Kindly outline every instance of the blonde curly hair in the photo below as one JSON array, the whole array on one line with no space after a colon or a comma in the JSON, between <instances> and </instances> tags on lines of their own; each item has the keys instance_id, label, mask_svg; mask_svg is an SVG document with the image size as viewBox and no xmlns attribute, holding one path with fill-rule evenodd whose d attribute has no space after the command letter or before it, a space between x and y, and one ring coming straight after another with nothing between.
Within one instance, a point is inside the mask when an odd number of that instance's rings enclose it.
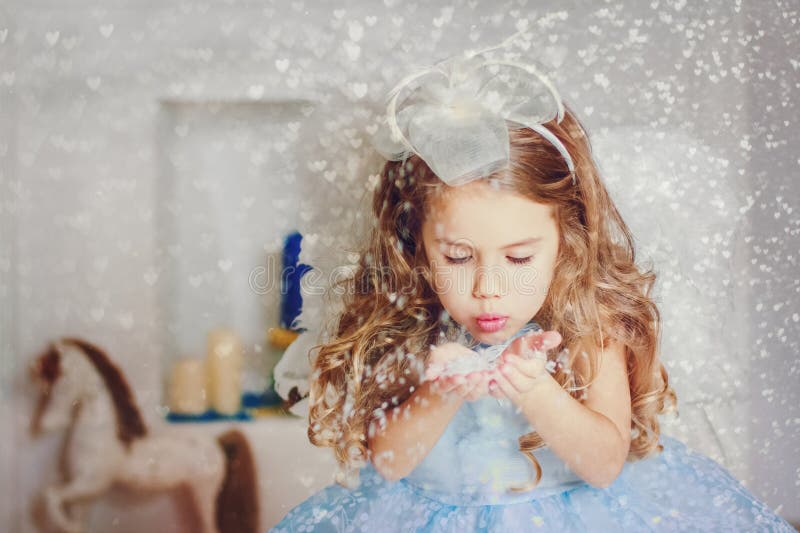
<instances>
[{"instance_id":1,"label":"blonde curly hair","mask_svg":"<svg viewBox=\"0 0 800 533\"><path fill-rule=\"evenodd\" d=\"M589 137L569 107L562 121L544 124L568 149L575 165L578 185L573 185L563 158L553 145L528 128L510 128L510 166L481 178L500 188L554 207L560 239L553 280L541 309L534 318L544 330L556 330L562 335L567 361L558 366L554 378L581 402L601 363L600 351L613 339L625 346L632 407L632 435L628 459L637 460L660 450L658 415L677 403L658 353L660 334L660 314L650 294L657 275L651 268L643 271L636 265L633 237L607 192L594 162ZM358 482L358 470L370 457L367 437L388 410L403 403L421 382L430 346L449 339L453 325L429 282L428 262L422 242L422 227L428 206L451 188L440 180L420 158L412 156L404 162L386 161L372 199L373 223L352 276L337 281L332 291L342 296L342 311L330 325L330 340L315 347L309 396L309 439L315 446L332 447L341 470L337 482L349 486ZM519 437L520 449L540 472L532 450L546 445L535 431ZM531 485L513 490L528 490L537 484L539 475Z\"/></svg>"}]
</instances>

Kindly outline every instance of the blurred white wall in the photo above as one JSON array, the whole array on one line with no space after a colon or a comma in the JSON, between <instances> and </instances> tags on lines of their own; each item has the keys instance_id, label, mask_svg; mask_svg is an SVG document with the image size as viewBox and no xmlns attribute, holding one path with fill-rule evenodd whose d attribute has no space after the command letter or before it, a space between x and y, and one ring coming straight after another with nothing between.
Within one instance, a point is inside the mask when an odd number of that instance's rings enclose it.
<instances>
[{"instance_id":1,"label":"blurred white wall","mask_svg":"<svg viewBox=\"0 0 800 533\"><path fill-rule=\"evenodd\" d=\"M800 522L798 361L800 225L798 221L798 9L778 4L635 2L435 2L412 4L392 0L321 5L313 2L87 1L8 0L0 8L0 410L0 522L7 531L32 532L27 510L29 498L52 476L55 439L31 442L25 430L33 403L24 368L51 338L66 334L83 336L108 348L130 378L147 419L158 420L164 371L170 358L202 337L208 309L243 324L254 359L260 342L257 312L267 327L276 320L276 293L248 296L240 276L278 252L283 231L295 227L307 235L305 255L333 265L353 247L359 221L355 206L378 162L367 146L366 131L388 88L412 65L426 64L466 48L492 45L527 24L535 36L528 53L555 68L552 78L608 157L619 152L623 163L605 165L624 175L630 148L617 136L623 128L668 132L675 138L699 140L707 152L669 151L679 160L668 184L696 180L699 186L663 190L645 170L620 190L654 191L669 200L637 211L627 199L633 226L652 231L680 219L692 237L675 243L674 232L661 236L688 262L678 266L655 248L665 302L671 286L688 295L672 310L664 335L677 335L698 306L717 311L702 318L710 338L686 340L697 351L664 353L682 397L696 401L672 430L724 463L784 517ZM207 211L205 220L176 215L171 201L193 178L201 181L185 191L208 191L218 205L200 208L183 194L191 212ZM102 503L96 522L130 510L112 497ZM202 231L195 241L169 224L195 220L186 232ZM176 234L201 255L171 248ZM155 504L145 521L169 511L169 504ZM180 286L203 303L175 296ZM203 248L202 224L209 224L208 248ZM718 229L728 215L731 227ZM145 522L117 527L142 528Z\"/></svg>"}]
</instances>

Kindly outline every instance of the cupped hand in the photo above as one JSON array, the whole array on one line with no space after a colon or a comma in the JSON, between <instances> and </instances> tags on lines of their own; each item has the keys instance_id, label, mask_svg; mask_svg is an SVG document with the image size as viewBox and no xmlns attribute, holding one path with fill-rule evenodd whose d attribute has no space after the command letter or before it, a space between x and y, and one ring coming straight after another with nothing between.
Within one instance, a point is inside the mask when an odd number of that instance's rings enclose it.
<instances>
[{"instance_id":1,"label":"cupped hand","mask_svg":"<svg viewBox=\"0 0 800 533\"><path fill-rule=\"evenodd\" d=\"M467 374L457 374L446 376L437 377L431 381L433 390L446 395L460 398L469 401L474 401L490 394L489 385L493 373L490 371L482 371L478 372L471 372Z\"/></svg>"},{"instance_id":2,"label":"cupped hand","mask_svg":"<svg viewBox=\"0 0 800 533\"><path fill-rule=\"evenodd\" d=\"M444 375L444 371L448 363L462 357L474 357L474 352L461 344L454 342L448 342L432 348L425 370L425 381L430 381L432 389L439 393L462 398L466 400L473 401L489 394L488 384L491 378L491 371L478 371L462 374Z\"/></svg>"},{"instance_id":3,"label":"cupped hand","mask_svg":"<svg viewBox=\"0 0 800 533\"><path fill-rule=\"evenodd\" d=\"M516 403L527 393L533 389L547 373L546 365L547 361L546 351L559 345L563 339L557 331L540 331L524 335L516 339L504 350L499 359L498 364L489 378L488 389L490 394L497 398L507 397Z\"/></svg>"},{"instance_id":4,"label":"cupped hand","mask_svg":"<svg viewBox=\"0 0 800 533\"><path fill-rule=\"evenodd\" d=\"M431 348L429 357L426 363L425 374L425 380L432 380L441 377L447 366L450 362L463 357L472 356L473 352L467 347L455 342L447 342Z\"/></svg>"}]
</instances>

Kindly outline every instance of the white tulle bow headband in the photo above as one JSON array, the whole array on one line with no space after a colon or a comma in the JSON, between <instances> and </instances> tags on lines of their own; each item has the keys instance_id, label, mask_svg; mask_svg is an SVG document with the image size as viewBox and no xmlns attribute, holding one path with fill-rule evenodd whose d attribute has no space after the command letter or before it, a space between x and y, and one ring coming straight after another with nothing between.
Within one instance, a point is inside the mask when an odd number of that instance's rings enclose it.
<instances>
[{"instance_id":1,"label":"white tulle bow headband","mask_svg":"<svg viewBox=\"0 0 800 533\"><path fill-rule=\"evenodd\" d=\"M558 92L545 75L533 64L501 59L495 60L484 57L484 52L504 46L517 36L518 32L496 46L446 59L405 77L389 93L385 122L372 138L372 144L387 160L406 160L411 153L418 155L440 179L450 185L460 185L505 167L509 158L509 128L527 127L537 132L559 150L566 162L574 185L575 181L574 164L568 151L558 138L542 124L555 118L560 123L564 115L564 108ZM401 99L402 91L414 83L418 86Z\"/></svg>"}]
</instances>

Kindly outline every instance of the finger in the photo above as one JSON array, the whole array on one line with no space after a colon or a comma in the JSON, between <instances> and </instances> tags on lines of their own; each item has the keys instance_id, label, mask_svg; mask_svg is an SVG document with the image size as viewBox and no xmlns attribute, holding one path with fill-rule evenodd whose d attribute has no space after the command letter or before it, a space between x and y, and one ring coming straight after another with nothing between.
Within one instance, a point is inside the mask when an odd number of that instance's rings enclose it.
<instances>
[{"instance_id":1,"label":"finger","mask_svg":"<svg viewBox=\"0 0 800 533\"><path fill-rule=\"evenodd\" d=\"M530 346L530 347L536 350L548 350L557 346L562 342L562 336L556 331L539 331L526 337Z\"/></svg>"},{"instance_id":2,"label":"finger","mask_svg":"<svg viewBox=\"0 0 800 533\"><path fill-rule=\"evenodd\" d=\"M516 397L519 393L513 385L505 375L499 374L494 380L499 388L503 396L510 398Z\"/></svg>"},{"instance_id":3,"label":"finger","mask_svg":"<svg viewBox=\"0 0 800 533\"><path fill-rule=\"evenodd\" d=\"M463 378L457 375L451 376L445 376L440 379L445 390L445 391L450 392L456 390L463 382Z\"/></svg>"},{"instance_id":4,"label":"finger","mask_svg":"<svg viewBox=\"0 0 800 533\"><path fill-rule=\"evenodd\" d=\"M452 399L462 398L465 393L462 389L463 385L452 384L439 391L439 394L442 399L449 401L454 400Z\"/></svg>"},{"instance_id":5,"label":"finger","mask_svg":"<svg viewBox=\"0 0 800 533\"><path fill-rule=\"evenodd\" d=\"M465 387L465 391L463 392L463 396L466 400L473 401L481 397L482 394L478 386L471 386Z\"/></svg>"},{"instance_id":6,"label":"finger","mask_svg":"<svg viewBox=\"0 0 800 533\"><path fill-rule=\"evenodd\" d=\"M484 371L482 373L482 385L488 393L489 390L489 385L492 381L497 373L497 367L493 368L495 369ZM497 387L497 385L495 382L494 386Z\"/></svg>"},{"instance_id":7,"label":"finger","mask_svg":"<svg viewBox=\"0 0 800 533\"><path fill-rule=\"evenodd\" d=\"M430 391L438 395L442 395L446 392L444 388L444 382L439 378L430 380Z\"/></svg>"},{"instance_id":8,"label":"finger","mask_svg":"<svg viewBox=\"0 0 800 533\"><path fill-rule=\"evenodd\" d=\"M547 359L547 355L546 350L541 348L537 348L527 347L521 354L523 359L531 360L546 361Z\"/></svg>"},{"instance_id":9,"label":"finger","mask_svg":"<svg viewBox=\"0 0 800 533\"><path fill-rule=\"evenodd\" d=\"M489 385L492 375L490 372L485 371L477 372L477 380L475 390L479 397L485 396L490 394Z\"/></svg>"},{"instance_id":10,"label":"finger","mask_svg":"<svg viewBox=\"0 0 800 533\"><path fill-rule=\"evenodd\" d=\"M526 383L531 381L531 378L522 374L512 365L506 365L501 368L501 376L505 377L519 394L527 389Z\"/></svg>"},{"instance_id":11,"label":"finger","mask_svg":"<svg viewBox=\"0 0 800 533\"><path fill-rule=\"evenodd\" d=\"M464 386L466 390L466 397L470 400L474 400L479 398L484 395L485 391L483 380L477 371L468 375L466 384Z\"/></svg>"},{"instance_id":12,"label":"finger","mask_svg":"<svg viewBox=\"0 0 800 533\"><path fill-rule=\"evenodd\" d=\"M441 366L435 364L430 366L425 370L424 379L427 380L432 380L437 378L440 374L441 370Z\"/></svg>"},{"instance_id":13,"label":"finger","mask_svg":"<svg viewBox=\"0 0 800 533\"><path fill-rule=\"evenodd\" d=\"M524 359L517 357L513 357L504 363L504 365L511 365L521 374L529 378L535 378L541 375L545 370L544 361L539 359Z\"/></svg>"},{"instance_id":14,"label":"finger","mask_svg":"<svg viewBox=\"0 0 800 533\"><path fill-rule=\"evenodd\" d=\"M500 364L513 360L519 360L526 361L530 360L546 362L547 358L547 355L545 351L532 348L530 346L527 342L523 342L518 345L513 345L514 349L512 350L508 349L501 354L500 359ZM521 341L526 341L526 339L517 339Z\"/></svg>"},{"instance_id":15,"label":"finger","mask_svg":"<svg viewBox=\"0 0 800 533\"><path fill-rule=\"evenodd\" d=\"M467 396L467 400L472 401L474 401L484 396L484 391L481 390L479 386L475 386L468 394Z\"/></svg>"},{"instance_id":16,"label":"finger","mask_svg":"<svg viewBox=\"0 0 800 533\"><path fill-rule=\"evenodd\" d=\"M536 358L540 351L543 351L539 348L543 342L540 337L540 333L528 333L514 340L503 352L500 356L504 359L515 356L525 359L531 359ZM546 354L542 353L541 355L546 357Z\"/></svg>"},{"instance_id":17,"label":"finger","mask_svg":"<svg viewBox=\"0 0 800 533\"><path fill-rule=\"evenodd\" d=\"M473 400L489 394L489 378L484 371L475 377L475 386L473 389Z\"/></svg>"},{"instance_id":18,"label":"finger","mask_svg":"<svg viewBox=\"0 0 800 533\"><path fill-rule=\"evenodd\" d=\"M496 379L492 378L487 385L488 391L490 395L496 398L501 398L505 396L497 383Z\"/></svg>"},{"instance_id":19,"label":"finger","mask_svg":"<svg viewBox=\"0 0 800 533\"><path fill-rule=\"evenodd\" d=\"M556 331L547 331L544 335L542 348L548 350L556 347L562 343L563 339L560 333Z\"/></svg>"},{"instance_id":20,"label":"finger","mask_svg":"<svg viewBox=\"0 0 800 533\"><path fill-rule=\"evenodd\" d=\"M447 377L445 381L449 391L455 392L459 392L459 389L465 385L468 385L467 380L465 376L461 374L455 374Z\"/></svg>"},{"instance_id":21,"label":"finger","mask_svg":"<svg viewBox=\"0 0 800 533\"><path fill-rule=\"evenodd\" d=\"M516 339L505 349L501 355L502 359L511 356L521 356L529 351L530 351L528 340L529 336L527 335Z\"/></svg>"},{"instance_id":22,"label":"finger","mask_svg":"<svg viewBox=\"0 0 800 533\"><path fill-rule=\"evenodd\" d=\"M435 392L441 395L444 395L450 393L455 389L457 385L452 377L439 377L431 381L434 391Z\"/></svg>"},{"instance_id":23,"label":"finger","mask_svg":"<svg viewBox=\"0 0 800 533\"><path fill-rule=\"evenodd\" d=\"M473 386L469 384L462 384L457 387L456 392L458 395L466 399L468 399L469 394L470 394L473 389Z\"/></svg>"},{"instance_id":24,"label":"finger","mask_svg":"<svg viewBox=\"0 0 800 533\"><path fill-rule=\"evenodd\" d=\"M484 379L481 372L474 371L476 372L471 372L465 376L468 383L478 386L484 381Z\"/></svg>"}]
</instances>

